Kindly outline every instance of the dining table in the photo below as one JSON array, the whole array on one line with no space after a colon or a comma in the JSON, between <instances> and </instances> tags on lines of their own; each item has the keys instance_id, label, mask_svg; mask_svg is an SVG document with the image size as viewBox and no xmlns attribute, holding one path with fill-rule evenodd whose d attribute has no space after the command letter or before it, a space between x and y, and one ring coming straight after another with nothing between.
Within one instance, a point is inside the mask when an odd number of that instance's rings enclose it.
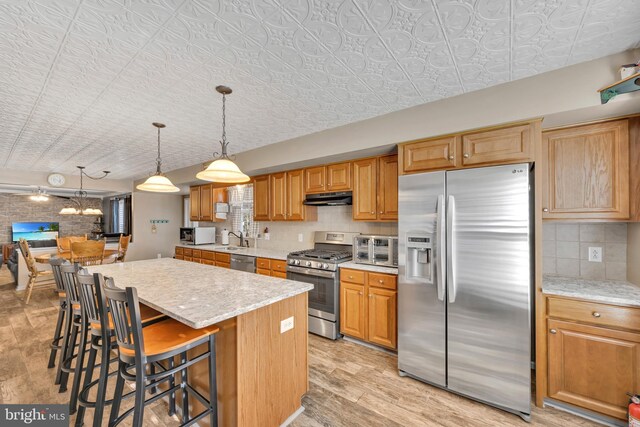
<instances>
[{"instance_id":1,"label":"dining table","mask_svg":"<svg viewBox=\"0 0 640 427\"><path fill-rule=\"evenodd\" d=\"M62 258L67 260L71 260L71 251L66 251L61 253L52 253L54 254L49 253L37 255L34 256L35 261L39 263L43 263L48 264L51 258L54 257ZM104 249L104 257L105 259L117 254L120 252L116 249Z\"/></svg>"}]
</instances>

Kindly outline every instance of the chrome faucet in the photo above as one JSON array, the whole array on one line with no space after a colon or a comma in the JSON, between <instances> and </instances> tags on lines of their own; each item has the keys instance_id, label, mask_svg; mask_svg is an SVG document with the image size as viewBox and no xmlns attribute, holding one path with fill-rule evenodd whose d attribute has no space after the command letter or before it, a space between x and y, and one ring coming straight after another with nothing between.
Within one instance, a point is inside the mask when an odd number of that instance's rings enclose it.
<instances>
[{"instance_id":1,"label":"chrome faucet","mask_svg":"<svg viewBox=\"0 0 640 427\"><path fill-rule=\"evenodd\" d=\"M240 240L240 242L239 246L242 247L249 247L249 245L248 240L244 239L243 233L240 230L239 235L233 232L229 232L229 235L232 235L236 237Z\"/></svg>"}]
</instances>

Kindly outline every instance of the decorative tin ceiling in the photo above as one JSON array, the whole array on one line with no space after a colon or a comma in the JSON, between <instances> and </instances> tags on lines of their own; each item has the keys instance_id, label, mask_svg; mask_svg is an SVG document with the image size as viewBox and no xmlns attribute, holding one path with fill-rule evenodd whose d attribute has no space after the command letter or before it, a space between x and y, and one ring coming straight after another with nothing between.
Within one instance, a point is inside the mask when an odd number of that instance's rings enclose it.
<instances>
[{"instance_id":1,"label":"decorative tin ceiling","mask_svg":"<svg viewBox=\"0 0 640 427\"><path fill-rule=\"evenodd\" d=\"M109 168L113 178L141 177L154 170L156 135L152 121L167 123L163 138L163 169L171 170L211 159L221 132L221 98L213 88L223 83L235 90L227 102L227 133L234 153L509 81L639 46L640 9L634 0L252 0L0 0L0 168L22 169L74 173L76 165L86 165L90 173Z\"/></svg>"}]
</instances>

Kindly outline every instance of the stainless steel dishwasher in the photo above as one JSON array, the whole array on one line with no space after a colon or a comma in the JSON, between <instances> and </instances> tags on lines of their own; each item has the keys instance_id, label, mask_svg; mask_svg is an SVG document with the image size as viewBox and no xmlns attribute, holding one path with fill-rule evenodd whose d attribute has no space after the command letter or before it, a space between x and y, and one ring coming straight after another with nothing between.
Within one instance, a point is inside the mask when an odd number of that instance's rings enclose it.
<instances>
[{"instance_id":1,"label":"stainless steel dishwasher","mask_svg":"<svg viewBox=\"0 0 640 427\"><path fill-rule=\"evenodd\" d=\"M231 254L230 269L255 273L256 269L256 258L252 256L237 254Z\"/></svg>"}]
</instances>

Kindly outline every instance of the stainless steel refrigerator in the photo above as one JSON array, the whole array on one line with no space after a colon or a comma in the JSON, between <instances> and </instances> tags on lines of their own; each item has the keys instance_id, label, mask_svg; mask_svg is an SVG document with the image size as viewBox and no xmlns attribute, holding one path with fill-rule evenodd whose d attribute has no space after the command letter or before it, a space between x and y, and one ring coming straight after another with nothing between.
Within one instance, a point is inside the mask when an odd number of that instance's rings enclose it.
<instances>
[{"instance_id":1,"label":"stainless steel refrigerator","mask_svg":"<svg viewBox=\"0 0 640 427\"><path fill-rule=\"evenodd\" d=\"M517 414L528 421L531 408L531 364L533 256L533 175L528 164L513 165L399 176L398 366L400 372L432 384Z\"/></svg>"}]
</instances>

